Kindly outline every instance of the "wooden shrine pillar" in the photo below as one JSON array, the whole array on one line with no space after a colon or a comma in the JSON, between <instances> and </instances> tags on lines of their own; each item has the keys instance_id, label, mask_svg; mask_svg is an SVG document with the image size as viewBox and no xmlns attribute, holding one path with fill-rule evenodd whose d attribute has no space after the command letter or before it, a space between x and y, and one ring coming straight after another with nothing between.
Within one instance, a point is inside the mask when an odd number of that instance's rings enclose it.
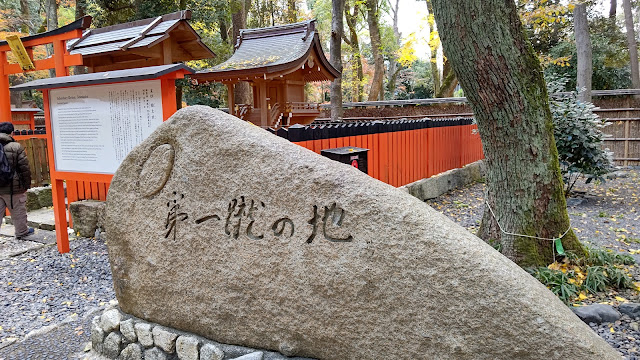
<instances>
[{"instance_id":1,"label":"wooden shrine pillar","mask_svg":"<svg viewBox=\"0 0 640 360\"><path fill-rule=\"evenodd\" d=\"M287 112L287 104L289 100L288 92L289 90L289 80L284 80L282 86L282 103L280 106L281 112L284 113L286 112L285 117L286 115L288 119L288 123L290 122L292 114L289 112Z\"/></svg>"},{"instance_id":2,"label":"wooden shrine pillar","mask_svg":"<svg viewBox=\"0 0 640 360\"><path fill-rule=\"evenodd\" d=\"M234 115L232 116L237 116L237 115L235 111L235 98L234 93L235 83L226 83L226 84L228 91L228 104L229 114Z\"/></svg>"},{"instance_id":3,"label":"wooden shrine pillar","mask_svg":"<svg viewBox=\"0 0 640 360\"><path fill-rule=\"evenodd\" d=\"M8 66L6 51L0 51L0 121L3 122L11 121L11 103L9 85L9 73L6 69L7 64Z\"/></svg>"},{"instance_id":4,"label":"wooden shrine pillar","mask_svg":"<svg viewBox=\"0 0 640 360\"><path fill-rule=\"evenodd\" d=\"M266 128L269 124L268 115L269 111L267 101L268 94L267 91L267 85L266 81L260 81L259 84L259 97L258 95L260 110L260 123L261 127Z\"/></svg>"},{"instance_id":5,"label":"wooden shrine pillar","mask_svg":"<svg viewBox=\"0 0 640 360\"><path fill-rule=\"evenodd\" d=\"M65 44L64 40L57 39L53 41L53 46L54 52L53 54L55 67L56 77L69 76L69 69L65 65L64 60L65 50Z\"/></svg>"}]
</instances>

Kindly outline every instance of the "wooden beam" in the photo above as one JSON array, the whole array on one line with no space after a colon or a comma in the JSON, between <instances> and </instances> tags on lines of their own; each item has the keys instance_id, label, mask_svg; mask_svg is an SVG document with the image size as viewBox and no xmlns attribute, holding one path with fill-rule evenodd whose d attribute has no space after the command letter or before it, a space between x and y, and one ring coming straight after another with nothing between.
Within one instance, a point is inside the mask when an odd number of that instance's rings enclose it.
<instances>
[{"instance_id":1,"label":"wooden beam","mask_svg":"<svg viewBox=\"0 0 640 360\"><path fill-rule=\"evenodd\" d=\"M142 67L150 66L163 65L158 59L143 59L139 60L135 60L122 62L117 62L112 64L104 65L93 65L94 72L99 72L110 71Z\"/></svg>"},{"instance_id":2,"label":"wooden beam","mask_svg":"<svg viewBox=\"0 0 640 360\"><path fill-rule=\"evenodd\" d=\"M234 115L232 116L237 116L235 112L235 108L234 87L234 83L226 83L227 88L228 92L228 104L229 114Z\"/></svg>"},{"instance_id":3,"label":"wooden beam","mask_svg":"<svg viewBox=\"0 0 640 360\"><path fill-rule=\"evenodd\" d=\"M173 59L172 52L173 54L172 47L172 42L169 40L161 42L162 48L162 52L163 56L162 57L164 66L165 65L171 64L173 63Z\"/></svg>"},{"instance_id":4,"label":"wooden beam","mask_svg":"<svg viewBox=\"0 0 640 360\"><path fill-rule=\"evenodd\" d=\"M260 105L260 121L261 127L265 128L269 125L268 122L268 115L269 111L267 103L267 86L265 81L260 81L259 86L259 92L258 97Z\"/></svg>"},{"instance_id":5,"label":"wooden beam","mask_svg":"<svg viewBox=\"0 0 640 360\"><path fill-rule=\"evenodd\" d=\"M628 160L625 160L629 158L629 153L630 145L628 140L624 140L624 153L623 157L625 158L624 163L623 161L624 166L628 166L629 164ZM624 123L624 137L626 138L630 138L630 122L628 121ZM628 118L632 115L631 114L628 110L626 113L626 117ZM627 103L631 102L630 101L630 98L626 99Z\"/></svg>"}]
</instances>

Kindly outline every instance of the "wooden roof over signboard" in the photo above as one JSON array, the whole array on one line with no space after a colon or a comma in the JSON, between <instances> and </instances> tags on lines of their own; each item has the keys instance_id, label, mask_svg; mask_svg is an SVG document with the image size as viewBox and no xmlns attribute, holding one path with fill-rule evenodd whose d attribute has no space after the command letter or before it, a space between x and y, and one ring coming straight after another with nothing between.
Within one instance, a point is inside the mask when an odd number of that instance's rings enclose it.
<instances>
[{"instance_id":1,"label":"wooden roof over signboard","mask_svg":"<svg viewBox=\"0 0 640 360\"><path fill-rule=\"evenodd\" d=\"M191 18L191 10L185 10L157 17L85 31L81 38L67 42L67 48L71 54L81 54L85 64L95 71L106 71L167 64L178 62L210 58L216 55L202 42L201 38L188 22Z\"/></svg>"},{"instance_id":2,"label":"wooden roof over signboard","mask_svg":"<svg viewBox=\"0 0 640 360\"><path fill-rule=\"evenodd\" d=\"M323 52L315 24L315 19L293 24L254 29L242 29L237 40L235 53L226 61L210 69L203 70L191 76L199 80L212 81L234 81L238 79L251 81L252 78L261 78L265 79L278 77L302 69L308 69L304 73L304 81L331 81L341 74L329 62Z\"/></svg>"}]
</instances>

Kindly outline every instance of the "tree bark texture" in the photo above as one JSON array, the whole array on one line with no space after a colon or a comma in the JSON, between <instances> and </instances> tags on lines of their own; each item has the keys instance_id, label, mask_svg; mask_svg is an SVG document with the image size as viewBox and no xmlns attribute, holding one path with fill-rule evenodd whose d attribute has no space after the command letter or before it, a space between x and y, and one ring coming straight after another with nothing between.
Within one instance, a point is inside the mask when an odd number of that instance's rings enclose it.
<instances>
[{"instance_id":1,"label":"tree bark texture","mask_svg":"<svg viewBox=\"0 0 640 360\"><path fill-rule=\"evenodd\" d=\"M562 241L565 249L572 250L584 256L584 250L570 227L559 164L548 97L539 61L525 34L513 0L432 0L444 48L476 117L485 156L486 170L487 201L495 214L495 219L487 206L478 235L486 241L500 243L503 254L522 266L547 265L554 260L553 242L506 234L499 230L497 221L506 232L554 239L569 229Z\"/></svg>"},{"instance_id":2,"label":"tree bark texture","mask_svg":"<svg viewBox=\"0 0 640 360\"><path fill-rule=\"evenodd\" d=\"M452 67L451 66L451 62L445 59L443 66L443 75L441 83L438 86L438 90L435 97L442 98L453 97L455 90L456 86L458 85L458 81Z\"/></svg>"},{"instance_id":3,"label":"tree bark texture","mask_svg":"<svg viewBox=\"0 0 640 360\"><path fill-rule=\"evenodd\" d=\"M47 32L58 28L58 17L57 13L58 9L58 5L56 0L46 0L46 20ZM46 46L47 51L47 55L49 56L53 55L53 48L51 44ZM50 77L55 77L55 70L50 68L49 73Z\"/></svg>"},{"instance_id":4,"label":"tree bark texture","mask_svg":"<svg viewBox=\"0 0 640 360\"><path fill-rule=\"evenodd\" d=\"M587 3L576 3L574 9L574 30L577 52L577 86L580 92L579 100L591 102L592 80L593 67L592 62L592 47L589 30L587 15Z\"/></svg>"},{"instance_id":5,"label":"tree bark texture","mask_svg":"<svg viewBox=\"0 0 640 360\"><path fill-rule=\"evenodd\" d=\"M46 15L47 27L47 31L50 31L58 28L58 18L57 13L58 9L58 5L56 0L46 0Z\"/></svg>"},{"instance_id":6,"label":"tree bark texture","mask_svg":"<svg viewBox=\"0 0 640 360\"><path fill-rule=\"evenodd\" d=\"M396 54L390 54L389 59L389 65L387 75L387 91L391 93L392 99L396 86L397 76L400 69L399 66L397 56ZM400 48L401 42L401 35L399 31L398 22L399 0L396 0L395 6L390 6L391 11L393 15L393 25L392 25L394 33L396 44L398 48Z\"/></svg>"},{"instance_id":7,"label":"tree bark texture","mask_svg":"<svg viewBox=\"0 0 640 360\"><path fill-rule=\"evenodd\" d=\"M296 4L296 0L287 0L287 21L290 23L294 23L298 21L297 10Z\"/></svg>"},{"instance_id":8,"label":"tree bark texture","mask_svg":"<svg viewBox=\"0 0 640 360\"><path fill-rule=\"evenodd\" d=\"M382 87L384 75L384 61L382 53L382 45L379 22L379 13L377 0L366 0L367 14L367 20L371 42L372 52L374 60L374 74L368 98L369 101L373 101L378 100Z\"/></svg>"},{"instance_id":9,"label":"tree bark texture","mask_svg":"<svg viewBox=\"0 0 640 360\"><path fill-rule=\"evenodd\" d=\"M234 52L240 34L240 30L247 27L247 16L250 5L250 0L237 0L231 2L233 36L232 41L234 48ZM250 83L242 81L235 84L234 91L235 104L253 104L253 98Z\"/></svg>"},{"instance_id":10,"label":"tree bark texture","mask_svg":"<svg viewBox=\"0 0 640 360\"><path fill-rule=\"evenodd\" d=\"M441 93L440 88L442 80L438 66L438 47L442 45L435 46L429 41L431 59L430 57L431 70L433 81L433 93L436 98L437 94ZM437 25L433 19L429 17L429 33L430 41L435 36L439 37ZM427 7L429 16L431 16L434 14L432 0L426 0Z\"/></svg>"},{"instance_id":11,"label":"tree bark texture","mask_svg":"<svg viewBox=\"0 0 640 360\"><path fill-rule=\"evenodd\" d=\"M623 0L623 4L628 47L629 51L630 59L631 76L632 84L633 88L636 89L640 88L640 74L638 60L638 52L635 34L631 1L629 0Z\"/></svg>"},{"instance_id":12,"label":"tree bark texture","mask_svg":"<svg viewBox=\"0 0 640 360\"><path fill-rule=\"evenodd\" d=\"M10 104L18 108L22 108L23 96L24 92L22 91L12 91L14 92L10 92ZM10 75L9 78L10 79L10 83L14 86L22 84L25 82L25 77L23 76Z\"/></svg>"},{"instance_id":13,"label":"tree bark texture","mask_svg":"<svg viewBox=\"0 0 640 360\"><path fill-rule=\"evenodd\" d=\"M87 1L85 0L76 0L75 17L76 20L81 18L85 16L87 12Z\"/></svg>"},{"instance_id":14,"label":"tree bark texture","mask_svg":"<svg viewBox=\"0 0 640 360\"><path fill-rule=\"evenodd\" d=\"M230 43L230 45L234 46L233 39L229 39L228 32L228 25L226 21L223 16L221 16L218 21L219 25L221 39L223 43Z\"/></svg>"},{"instance_id":15,"label":"tree bark texture","mask_svg":"<svg viewBox=\"0 0 640 360\"><path fill-rule=\"evenodd\" d=\"M32 22L30 9L28 0L20 0L20 11L22 19L21 32L30 34L32 31Z\"/></svg>"},{"instance_id":16,"label":"tree bark texture","mask_svg":"<svg viewBox=\"0 0 640 360\"><path fill-rule=\"evenodd\" d=\"M344 29L343 20L343 16L345 5L345 0L332 0L332 22L330 42L330 62L341 74L343 69L342 62L342 53L341 48ZM331 109L331 121L341 121L343 116L342 81L342 75L341 75L331 83L330 93Z\"/></svg>"},{"instance_id":17,"label":"tree bark texture","mask_svg":"<svg viewBox=\"0 0 640 360\"><path fill-rule=\"evenodd\" d=\"M615 18L617 14L617 0L611 0L610 4L609 17L610 18Z\"/></svg>"},{"instance_id":18,"label":"tree bark texture","mask_svg":"<svg viewBox=\"0 0 640 360\"><path fill-rule=\"evenodd\" d=\"M349 32L349 41L347 42L350 46L353 58L353 62L355 67L357 79L354 83L354 90L353 92L355 96L352 101L360 102L363 101L363 87L364 75L362 62L362 58L359 45L359 40L357 30L357 21L358 21L360 5L354 1L353 4L349 4L345 3L345 18ZM352 5L353 7L353 12L349 12Z\"/></svg>"}]
</instances>

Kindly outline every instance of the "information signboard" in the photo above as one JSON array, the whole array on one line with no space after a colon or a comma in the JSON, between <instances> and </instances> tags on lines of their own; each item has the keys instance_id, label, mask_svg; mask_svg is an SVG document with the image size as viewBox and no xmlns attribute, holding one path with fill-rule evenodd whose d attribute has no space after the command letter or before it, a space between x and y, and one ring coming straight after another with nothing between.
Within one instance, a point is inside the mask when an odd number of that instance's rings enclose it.
<instances>
[{"instance_id":1,"label":"information signboard","mask_svg":"<svg viewBox=\"0 0 640 360\"><path fill-rule=\"evenodd\" d=\"M131 149L151 134L163 121L161 86L161 80L143 81L92 86L90 91L83 87L52 89L49 95L54 154L56 171L86 173L113 174Z\"/></svg>"}]
</instances>

